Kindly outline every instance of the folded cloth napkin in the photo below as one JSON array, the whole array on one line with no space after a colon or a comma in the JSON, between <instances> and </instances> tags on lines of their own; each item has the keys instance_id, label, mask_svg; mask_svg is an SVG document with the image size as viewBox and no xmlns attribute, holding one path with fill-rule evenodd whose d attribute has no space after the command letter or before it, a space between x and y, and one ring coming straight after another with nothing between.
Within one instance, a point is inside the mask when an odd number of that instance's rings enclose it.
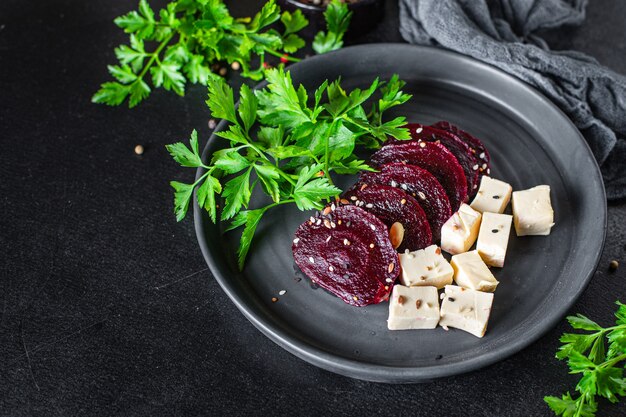
<instances>
[{"instance_id":1,"label":"folded cloth napkin","mask_svg":"<svg viewBox=\"0 0 626 417\"><path fill-rule=\"evenodd\" d=\"M400 30L404 39L410 43L443 47L469 56L492 65L523 80L538 89L566 113L583 134L601 167L608 199L613 200L626 198L626 78L600 65L595 59L575 51L550 51L545 41L536 33L541 30L555 29L567 24L580 24L584 19L587 0L400 0Z\"/></svg>"}]
</instances>

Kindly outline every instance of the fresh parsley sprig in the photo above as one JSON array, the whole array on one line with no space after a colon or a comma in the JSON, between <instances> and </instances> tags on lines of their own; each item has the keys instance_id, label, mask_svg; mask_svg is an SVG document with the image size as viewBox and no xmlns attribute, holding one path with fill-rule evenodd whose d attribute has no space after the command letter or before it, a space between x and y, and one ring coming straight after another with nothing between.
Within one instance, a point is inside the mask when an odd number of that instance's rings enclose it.
<instances>
[{"instance_id":1,"label":"fresh parsley sprig","mask_svg":"<svg viewBox=\"0 0 626 417\"><path fill-rule=\"evenodd\" d=\"M295 62L301 60L290 55L305 46L305 40L297 34L308 25L308 21L298 9L295 13L281 12L274 0L269 0L253 18L233 18L222 0L178 0L170 3L156 15L146 0L140 0L138 10L116 18L113 22L130 35L129 45L121 45L114 50L119 65L109 65L108 69L115 81L105 82L92 98L92 102L118 106L127 100L131 109L148 97L152 89L162 87L183 96L187 82L206 85L212 71L212 65L218 62L237 63L241 68L241 75L258 81L263 78L267 55L279 56L282 61ZM345 3L335 0L327 7L326 16L328 31L313 45L318 54L341 48L343 35L348 27L351 15ZM283 30L276 29L274 23L280 20Z\"/></svg>"},{"instance_id":2,"label":"fresh parsley sprig","mask_svg":"<svg viewBox=\"0 0 626 417\"><path fill-rule=\"evenodd\" d=\"M616 320L615 326L604 328L595 322L580 314L566 318L574 329L587 331L587 333L565 333L560 340L563 344L555 356L561 360L567 359L571 374L583 374L575 389L581 394L574 399L568 391L560 398L552 396L546 396L544 400L556 415L567 417L595 417L598 406L596 399L599 395L614 403L618 402L619 397L626 396L626 379L623 375L626 358L626 305L617 301L618 309L615 314ZM608 340L608 351L606 344Z\"/></svg>"},{"instance_id":3,"label":"fresh parsley sprig","mask_svg":"<svg viewBox=\"0 0 626 417\"><path fill-rule=\"evenodd\" d=\"M244 84L239 91L239 105L235 106L233 90L221 77L210 77L208 84L209 95L207 102L213 116L229 122L228 128L214 133L219 137L228 141L227 146L213 154L208 165L203 162L199 153L197 133L193 131L188 147L180 142L166 146L174 160L184 167L203 168L204 174L192 184L172 182L175 193L175 212L178 221L185 217L195 189L199 206L207 210L212 221L217 222L218 200L223 199L220 221L231 220L226 231L244 226L238 253L239 267L242 268L256 229L264 213L272 207L294 203L300 210L321 209L325 203L342 191L334 185L330 173L342 174L354 173L372 169L354 154L356 146L378 147L389 136L402 140L410 138L404 116L384 122L381 116L383 111L406 102L411 96L400 91L404 84L395 74L387 83L376 80L366 89L354 89L350 93L341 88L340 79L332 82L325 81L312 95L301 85L297 88L293 85L290 73L279 68L266 71L267 87L254 91ZM263 192L270 197L271 202L263 207L249 208L250 197L259 184ZM379 96L368 116L363 105L378 92Z\"/></svg>"}]
</instances>

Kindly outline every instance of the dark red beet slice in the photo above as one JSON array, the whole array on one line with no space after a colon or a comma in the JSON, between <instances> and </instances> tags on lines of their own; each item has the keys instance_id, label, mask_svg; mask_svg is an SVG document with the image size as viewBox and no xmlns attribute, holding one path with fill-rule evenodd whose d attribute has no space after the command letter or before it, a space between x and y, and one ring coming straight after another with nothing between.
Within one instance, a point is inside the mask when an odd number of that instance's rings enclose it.
<instances>
[{"instance_id":1,"label":"dark red beet slice","mask_svg":"<svg viewBox=\"0 0 626 417\"><path fill-rule=\"evenodd\" d=\"M469 133L446 121L440 121L432 125L432 127L450 132L461 138L468 144L479 161L479 170L480 176L485 175L490 175L490 156L488 151L482 141Z\"/></svg>"},{"instance_id":2,"label":"dark red beet slice","mask_svg":"<svg viewBox=\"0 0 626 417\"><path fill-rule=\"evenodd\" d=\"M439 241L441 234L441 228L446 221L451 217L452 213L450 203L446 193L443 187L431 173L424 169L416 166L400 163L383 164L380 168L380 172L362 172L360 176L360 182L367 184L379 184L390 185L393 187L399 187L417 200L424 211L431 227L432 238L433 242Z\"/></svg>"},{"instance_id":3,"label":"dark red beet slice","mask_svg":"<svg viewBox=\"0 0 626 417\"><path fill-rule=\"evenodd\" d=\"M404 235L401 245L396 249L402 253L406 249L413 251L427 247L432 243L432 235L430 225L424 211L417 200L399 188L395 188L387 185L375 184L368 185L364 183L344 193L342 202L356 205L376 216L391 230L391 226L396 222L401 223L404 229Z\"/></svg>"},{"instance_id":4,"label":"dark red beet slice","mask_svg":"<svg viewBox=\"0 0 626 417\"><path fill-rule=\"evenodd\" d=\"M374 216L361 208L351 205L337 207L334 211L329 210L326 215L320 214L299 226L296 232L292 247L295 262L300 268L314 283L336 295L347 303L356 306L363 306L380 302L388 298L392 287L400 271L398 256L389 239L388 230L384 223Z\"/></svg>"},{"instance_id":5,"label":"dark red beet slice","mask_svg":"<svg viewBox=\"0 0 626 417\"><path fill-rule=\"evenodd\" d=\"M474 196L478 188L480 179L479 170L481 164L475 156L471 147L462 139L451 132L435 128L431 126L425 126L417 123L407 124L413 140L420 141L439 142L447 148L457 159L465 174L467 182L467 194L470 198Z\"/></svg>"},{"instance_id":6,"label":"dark red beet slice","mask_svg":"<svg viewBox=\"0 0 626 417\"><path fill-rule=\"evenodd\" d=\"M380 166L387 163L402 162L418 166L429 171L436 178L446 191L453 211L457 211L461 204L467 200L467 182L463 169L454 155L442 145L434 142L407 142L386 145L372 155L371 160L371 164L375 166Z\"/></svg>"}]
</instances>

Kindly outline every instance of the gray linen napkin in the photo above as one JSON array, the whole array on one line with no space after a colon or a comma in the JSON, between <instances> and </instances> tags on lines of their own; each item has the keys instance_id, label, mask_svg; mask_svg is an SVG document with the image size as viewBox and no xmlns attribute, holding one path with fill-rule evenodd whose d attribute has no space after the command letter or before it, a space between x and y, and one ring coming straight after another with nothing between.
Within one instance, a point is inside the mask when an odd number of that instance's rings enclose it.
<instances>
[{"instance_id":1,"label":"gray linen napkin","mask_svg":"<svg viewBox=\"0 0 626 417\"><path fill-rule=\"evenodd\" d=\"M400 30L404 39L410 43L443 47L469 56L492 65L523 80L536 88L549 98L569 116L585 137L601 168L609 201L626 198L626 78L602 66L593 58L575 51L550 51L545 41L536 33L541 30L554 29L566 24L580 24L584 19L587 0L400 0Z\"/></svg>"}]
</instances>

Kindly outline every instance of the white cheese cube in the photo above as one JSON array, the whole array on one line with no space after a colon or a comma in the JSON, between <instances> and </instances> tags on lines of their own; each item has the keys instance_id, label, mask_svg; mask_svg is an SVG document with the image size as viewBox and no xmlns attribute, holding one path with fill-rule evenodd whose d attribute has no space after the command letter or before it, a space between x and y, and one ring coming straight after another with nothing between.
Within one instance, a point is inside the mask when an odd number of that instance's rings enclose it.
<instances>
[{"instance_id":1,"label":"white cheese cube","mask_svg":"<svg viewBox=\"0 0 626 417\"><path fill-rule=\"evenodd\" d=\"M445 287L445 297L443 300L441 308L441 316L439 324L443 327L453 327L470 333L478 337L483 337L486 331L492 305L494 294L477 291L449 285Z\"/></svg>"},{"instance_id":2,"label":"white cheese cube","mask_svg":"<svg viewBox=\"0 0 626 417\"><path fill-rule=\"evenodd\" d=\"M550 194L550 187L547 185L541 185L530 189L514 192L512 200L513 216L516 233L518 236L533 235L549 235L554 222L554 213L551 205Z\"/></svg>"},{"instance_id":3,"label":"white cheese cube","mask_svg":"<svg viewBox=\"0 0 626 417\"><path fill-rule=\"evenodd\" d=\"M454 270L454 280L459 286L479 291L493 292L499 283L493 275L485 263L476 250L455 255L451 259L451 265Z\"/></svg>"},{"instance_id":4,"label":"white cheese cube","mask_svg":"<svg viewBox=\"0 0 626 417\"><path fill-rule=\"evenodd\" d=\"M454 272L448 261L443 256L440 248L435 245L432 245L424 249L411 252L406 251L404 254L399 254L400 263L402 268L402 272L400 278L400 282L406 286L433 286L439 289L451 283Z\"/></svg>"},{"instance_id":5,"label":"white cheese cube","mask_svg":"<svg viewBox=\"0 0 626 417\"><path fill-rule=\"evenodd\" d=\"M467 252L475 242L477 238L482 216L480 212L476 211L466 204L462 204L459 209L443 226L441 230L441 248L451 254L455 254Z\"/></svg>"},{"instance_id":6,"label":"white cheese cube","mask_svg":"<svg viewBox=\"0 0 626 417\"><path fill-rule=\"evenodd\" d=\"M485 176L483 176L480 185L479 189L474 199L470 205L475 210L482 213L486 212L499 213L504 212L511 198L512 187L508 183Z\"/></svg>"},{"instance_id":7,"label":"white cheese cube","mask_svg":"<svg viewBox=\"0 0 626 417\"><path fill-rule=\"evenodd\" d=\"M439 300L437 288L431 286L423 287L408 287L399 285L395 285L392 291L392 295L390 299L389 308L388 329L393 330L418 329L434 329L437 325L439 321Z\"/></svg>"},{"instance_id":8,"label":"white cheese cube","mask_svg":"<svg viewBox=\"0 0 626 417\"><path fill-rule=\"evenodd\" d=\"M484 212L480 229L476 248L483 261L488 265L503 268L507 250L512 220L512 215L502 214L490 213Z\"/></svg>"}]
</instances>

